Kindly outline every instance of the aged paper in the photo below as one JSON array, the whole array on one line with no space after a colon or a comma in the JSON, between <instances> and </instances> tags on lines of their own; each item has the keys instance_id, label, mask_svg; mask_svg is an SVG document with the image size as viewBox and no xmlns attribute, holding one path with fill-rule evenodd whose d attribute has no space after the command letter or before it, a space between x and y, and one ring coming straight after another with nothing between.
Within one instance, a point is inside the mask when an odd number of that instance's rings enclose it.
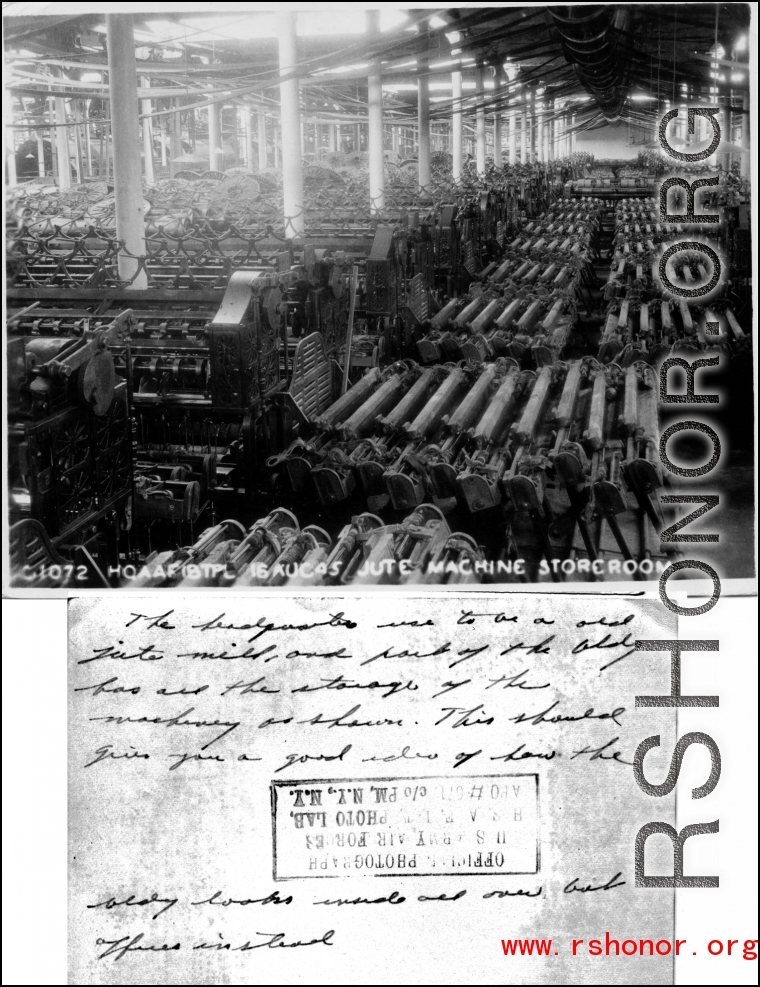
<instances>
[{"instance_id":1,"label":"aged paper","mask_svg":"<svg viewBox=\"0 0 760 987\"><path fill-rule=\"evenodd\" d=\"M664 779L675 737L675 711L635 707L636 693L670 692L670 662L632 650L635 639L675 637L675 620L657 602L633 599L471 594L443 599L399 597L257 599L173 598L169 607L154 598L75 599L69 604L70 984L322 984L591 983L672 984L674 890L634 888L634 839L648 821L674 822L673 795L653 800L637 788L631 765L637 745L656 733L662 742L647 755L647 777ZM645 860L648 874L673 873L669 839L650 839Z\"/></svg>"}]
</instances>

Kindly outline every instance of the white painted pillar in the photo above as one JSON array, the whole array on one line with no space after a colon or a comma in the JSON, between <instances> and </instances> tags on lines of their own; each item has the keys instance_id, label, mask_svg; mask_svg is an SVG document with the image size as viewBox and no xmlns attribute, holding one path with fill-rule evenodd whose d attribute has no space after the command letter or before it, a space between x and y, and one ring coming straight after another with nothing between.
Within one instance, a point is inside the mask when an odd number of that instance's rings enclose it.
<instances>
[{"instance_id":1,"label":"white painted pillar","mask_svg":"<svg viewBox=\"0 0 760 987\"><path fill-rule=\"evenodd\" d=\"M528 161L528 117L527 110L523 109L521 112L521 162L524 166Z\"/></svg>"},{"instance_id":2,"label":"white painted pillar","mask_svg":"<svg viewBox=\"0 0 760 987\"><path fill-rule=\"evenodd\" d=\"M45 164L44 140L42 131L38 130L36 135L37 143L38 167L38 177L44 177L46 173Z\"/></svg>"},{"instance_id":3,"label":"white painted pillar","mask_svg":"<svg viewBox=\"0 0 760 987\"><path fill-rule=\"evenodd\" d=\"M69 138L69 131L68 126L59 126L67 122L66 110L66 100L62 97L54 97L55 115L55 133L56 155L58 163L58 186L63 189L71 188L71 172ZM58 70L57 74L63 78L63 70Z\"/></svg>"},{"instance_id":4,"label":"white painted pillar","mask_svg":"<svg viewBox=\"0 0 760 987\"><path fill-rule=\"evenodd\" d=\"M221 130L220 121L221 105L217 102L213 102L208 105L208 143L209 165L210 170L221 170Z\"/></svg>"},{"instance_id":5,"label":"white painted pillar","mask_svg":"<svg viewBox=\"0 0 760 987\"><path fill-rule=\"evenodd\" d=\"M6 164L6 177L9 188L17 185L17 177L15 151L15 130L13 126L14 119L12 109L12 96L10 91L6 86L3 95L5 126L3 127L4 135L4 153Z\"/></svg>"},{"instance_id":6,"label":"white painted pillar","mask_svg":"<svg viewBox=\"0 0 760 987\"><path fill-rule=\"evenodd\" d=\"M453 179L455 183L461 181L463 158L463 135L462 112L462 71L454 71L452 75L452 95L453 99L452 120L452 151Z\"/></svg>"},{"instance_id":7,"label":"white painted pillar","mask_svg":"<svg viewBox=\"0 0 760 987\"><path fill-rule=\"evenodd\" d=\"M144 172L146 182L153 183L155 180L152 139L151 122L150 118L144 118L142 122L143 142ZM141 101L142 113L150 113L152 105L150 99L144 99ZM144 90L150 90L150 82L149 78L145 76L140 76L140 88Z\"/></svg>"},{"instance_id":8,"label":"white painted pillar","mask_svg":"<svg viewBox=\"0 0 760 987\"><path fill-rule=\"evenodd\" d=\"M502 151L502 111L498 106L494 112L493 129L494 164L498 169L503 165ZM501 82L498 72L495 77L495 97L498 99Z\"/></svg>"},{"instance_id":9,"label":"white painted pillar","mask_svg":"<svg viewBox=\"0 0 760 987\"><path fill-rule=\"evenodd\" d=\"M750 164L751 160L750 149L750 132L749 93L745 92L743 96L742 106L743 110L742 118L741 147L746 152L741 155L741 167L740 171L741 177L749 179L750 175Z\"/></svg>"},{"instance_id":10,"label":"white painted pillar","mask_svg":"<svg viewBox=\"0 0 760 987\"><path fill-rule=\"evenodd\" d=\"M241 159L244 165L249 171L253 171L252 142L252 115L250 105L244 105L240 111L241 115L242 134L241 145Z\"/></svg>"},{"instance_id":11,"label":"white painted pillar","mask_svg":"<svg viewBox=\"0 0 760 987\"><path fill-rule=\"evenodd\" d=\"M418 76L418 172L420 189L425 193L431 182L430 143L430 115L428 65L427 56L423 55L417 60ZM427 45L427 33L426 30L423 34L422 44Z\"/></svg>"},{"instance_id":12,"label":"white painted pillar","mask_svg":"<svg viewBox=\"0 0 760 987\"><path fill-rule=\"evenodd\" d=\"M374 214L384 211L385 205L384 155L383 109L382 81L379 61L371 61L369 66L368 83L368 132L370 212ZM380 34L380 10L367 10L365 13L367 34L369 38L377 38Z\"/></svg>"},{"instance_id":13,"label":"white painted pillar","mask_svg":"<svg viewBox=\"0 0 760 987\"><path fill-rule=\"evenodd\" d=\"M168 164L167 141L168 143L168 122L166 117L164 117L162 123L159 124L160 150L161 158L161 164L162 168L166 168Z\"/></svg>"},{"instance_id":14,"label":"white painted pillar","mask_svg":"<svg viewBox=\"0 0 760 987\"><path fill-rule=\"evenodd\" d=\"M486 143L485 110L483 103L485 95L485 71L483 65L478 65L476 69L476 168L479 175L484 174L486 166Z\"/></svg>"},{"instance_id":15,"label":"white painted pillar","mask_svg":"<svg viewBox=\"0 0 760 987\"><path fill-rule=\"evenodd\" d=\"M257 115L257 129L258 151L258 166L259 170L263 170L267 168L268 161L267 148L267 138L266 117L263 109L259 109Z\"/></svg>"},{"instance_id":16,"label":"white painted pillar","mask_svg":"<svg viewBox=\"0 0 760 987\"><path fill-rule=\"evenodd\" d=\"M511 109L509 113L509 165L515 165L517 160L517 110Z\"/></svg>"},{"instance_id":17,"label":"white painted pillar","mask_svg":"<svg viewBox=\"0 0 760 987\"><path fill-rule=\"evenodd\" d=\"M537 144L537 118L534 111L530 115L528 121L529 143L529 160L531 164L537 163L538 159Z\"/></svg>"},{"instance_id":18,"label":"white painted pillar","mask_svg":"<svg viewBox=\"0 0 760 987\"><path fill-rule=\"evenodd\" d=\"M146 253L139 135L138 100L133 19L132 14L106 14L111 115L114 161L114 183L116 230L117 237L135 257L118 256L119 277L126 280L133 278L138 268L137 257L144 257ZM147 275L143 270L129 286L130 290L141 290L147 288Z\"/></svg>"},{"instance_id":19,"label":"white painted pillar","mask_svg":"<svg viewBox=\"0 0 760 987\"><path fill-rule=\"evenodd\" d=\"M166 119L169 121L169 161L170 175L173 177L177 170L181 170L181 164L174 163L173 159L179 157L182 153L180 100L177 96L174 100L175 111L171 116Z\"/></svg>"},{"instance_id":20,"label":"white painted pillar","mask_svg":"<svg viewBox=\"0 0 760 987\"><path fill-rule=\"evenodd\" d=\"M284 209L287 236L297 236L303 234L305 227L300 112L299 79L280 82L283 185ZM283 10L278 12L279 64L281 75L286 75L294 70L298 64L296 21L296 11Z\"/></svg>"},{"instance_id":21,"label":"white painted pillar","mask_svg":"<svg viewBox=\"0 0 760 987\"><path fill-rule=\"evenodd\" d=\"M92 164L92 155L91 138L89 116L90 99L83 102L83 123L85 143L86 172L88 177L92 177L93 173Z\"/></svg>"}]
</instances>

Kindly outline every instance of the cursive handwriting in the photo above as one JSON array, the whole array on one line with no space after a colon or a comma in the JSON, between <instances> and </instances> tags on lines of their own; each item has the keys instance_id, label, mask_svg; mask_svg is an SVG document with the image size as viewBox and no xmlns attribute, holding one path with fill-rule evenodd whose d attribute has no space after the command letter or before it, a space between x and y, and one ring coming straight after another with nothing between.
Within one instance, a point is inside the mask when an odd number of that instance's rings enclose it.
<instances>
[{"instance_id":1,"label":"cursive handwriting","mask_svg":"<svg viewBox=\"0 0 760 987\"><path fill-rule=\"evenodd\" d=\"M353 707L346 712L336 717L324 717L320 711L313 717L298 721L299 724L322 725L326 725L330 728L339 727L351 727L403 726L403 720L391 720L387 719L359 721L355 719L350 722L344 722L361 708L360 704Z\"/></svg>"},{"instance_id":2,"label":"cursive handwriting","mask_svg":"<svg viewBox=\"0 0 760 987\"><path fill-rule=\"evenodd\" d=\"M413 620L392 622L390 623L380 625L376 625L378 629L386 628L407 627L424 627L435 626L435 622L431 619L423 621Z\"/></svg>"},{"instance_id":3,"label":"cursive handwriting","mask_svg":"<svg viewBox=\"0 0 760 987\"><path fill-rule=\"evenodd\" d=\"M283 904L288 905L292 903L293 899L290 895L284 898L280 897L279 892L275 891L262 898L244 899L223 898L221 891L218 891L206 899L189 903L194 906L200 906L208 904L228 907L233 905L246 906L253 904L269 905L270 904L278 905Z\"/></svg>"},{"instance_id":4,"label":"cursive handwriting","mask_svg":"<svg viewBox=\"0 0 760 987\"><path fill-rule=\"evenodd\" d=\"M494 721L494 717L490 716L479 716L480 712L484 709L483 703L470 709L466 709L461 707L442 707L440 711L446 714L439 719L435 721L436 727L456 714L459 714L455 721L451 724L452 729L463 727L478 725L491 725ZM479 718L470 719L477 714Z\"/></svg>"},{"instance_id":5,"label":"cursive handwriting","mask_svg":"<svg viewBox=\"0 0 760 987\"><path fill-rule=\"evenodd\" d=\"M120 960L130 952L158 952L177 951L181 949L181 944L178 942L173 945L163 944L159 946L151 945L141 945L145 935L141 933L133 937L125 936L117 940L108 940L101 938L96 939L96 946L107 946L108 948L97 957L101 960L112 955L115 962Z\"/></svg>"},{"instance_id":6,"label":"cursive handwriting","mask_svg":"<svg viewBox=\"0 0 760 987\"><path fill-rule=\"evenodd\" d=\"M516 688L524 690L531 690L544 689L550 687L551 683L547 683L539 685L529 685L523 678L529 674L530 669L525 669L512 676L501 675L498 679L490 679L491 684L485 687L487 690L503 684L503 689L512 688Z\"/></svg>"},{"instance_id":7,"label":"cursive handwriting","mask_svg":"<svg viewBox=\"0 0 760 987\"><path fill-rule=\"evenodd\" d=\"M165 906L154 913L152 917L154 920L178 903L179 898L162 898L154 891L149 898L138 899L136 895L131 894L126 898L122 900L118 900L114 897L110 897L98 903L85 906L89 909L105 908L107 910L123 907L143 907L155 904L161 904Z\"/></svg>"},{"instance_id":8,"label":"cursive handwriting","mask_svg":"<svg viewBox=\"0 0 760 987\"><path fill-rule=\"evenodd\" d=\"M424 754L416 752L412 754L409 753L411 749L409 746L405 746L399 754L389 755L377 755L365 758L361 758L363 762L369 762L376 761L385 763L389 763L401 760L407 760L422 759L433 760L438 758L438 753Z\"/></svg>"},{"instance_id":9,"label":"cursive handwriting","mask_svg":"<svg viewBox=\"0 0 760 987\"><path fill-rule=\"evenodd\" d=\"M302 764L312 761L332 762L333 761L343 761L344 757L352 748L352 744L346 744L339 754L331 755L322 754L310 755L306 754L302 755L298 754L292 754L286 755L285 763L276 769L275 774L297 763Z\"/></svg>"},{"instance_id":10,"label":"cursive handwriting","mask_svg":"<svg viewBox=\"0 0 760 987\"><path fill-rule=\"evenodd\" d=\"M536 897L542 895L542 885L536 891L527 891L520 889L516 891L499 891L497 890L483 894L483 899L489 899L494 897L498 898L522 896L529 897Z\"/></svg>"},{"instance_id":11,"label":"cursive handwriting","mask_svg":"<svg viewBox=\"0 0 760 987\"><path fill-rule=\"evenodd\" d=\"M529 722L536 726L542 723L574 722L592 719L598 719L602 720L611 719L620 727L619 718L625 711L625 707L617 707L608 713L595 713L593 707L589 708L582 714L578 715L556 714L552 716L546 716L560 704L560 700L558 700L544 710L536 714L522 713L510 718L515 723Z\"/></svg>"},{"instance_id":12,"label":"cursive handwriting","mask_svg":"<svg viewBox=\"0 0 760 987\"><path fill-rule=\"evenodd\" d=\"M463 610L460 617L457 621L457 625L470 625L474 624L476 619L481 618L493 618L492 622L498 624L507 622L518 623L518 616L507 616L504 612L490 613L477 613L467 610Z\"/></svg>"},{"instance_id":13,"label":"cursive handwriting","mask_svg":"<svg viewBox=\"0 0 760 987\"><path fill-rule=\"evenodd\" d=\"M104 659L119 660L134 660L149 662L162 660L164 657L164 653L162 649L157 649L151 644L140 649L133 653L123 652L110 645L102 648L92 649L94 655L88 658L80 659L77 664L85 664ZM124 641L120 640L116 643L123 645Z\"/></svg>"},{"instance_id":14,"label":"cursive handwriting","mask_svg":"<svg viewBox=\"0 0 760 987\"><path fill-rule=\"evenodd\" d=\"M147 629L157 628L167 630L171 630L175 629L176 625L168 623L167 618L174 613L173 609L157 616L150 616L133 612L129 615L133 618L125 623L124 627L130 627L138 621L143 620L147 622Z\"/></svg>"},{"instance_id":15,"label":"cursive handwriting","mask_svg":"<svg viewBox=\"0 0 760 987\"><path fill-rule=\"evenodd\" d=\"M392 891L390 895L371 899L360 897L353 899L329 899L313 902L314 905L336 905L341 906L346 905L369 904L381 904L385 903L393 905L397 905L406 901L406 898L396 891Z\"/></svg>"},{"instance_id":16,"label":"cursive handwriting","mask_svg":"<svg viewBox=\"0 0 760 987\"><path fill-rule=\"evenodd\" d=\"M294 948L321 944L329 946L333 945L331 941L335 934L334 930L329 930L320 937L310 940L296 940L292 942L286 942L284 933L270 933L256 932L255 935L268 937L268 941L252 944L248 941L240 946L234 946L228 942L210 943L203 943L193 946L193 950L204 950L247 951L262 948Z\"/></svg>"},{"instance_id":17,"label":"cursive handwriting","mask_svg":"<svg viewBox=\"0 0 760 987\"><path fill-rule=\"evenodd\" d=\"M548 760L552 760L556 756L560 756L559 752L555 750L543 753L535 753L530 751L524 750L526 744L522 743L510 753L503 755L493 756L489 759L493 761L501 760L506 762L515 760L519 760L533 758Z\"/></svg>"},{"instance_id":18,"label":"cursive handwriting","mask_svg":"<svg viewBox=\"0 0 760 987\"><path fill-rule=\"evenodd\" d=\"M604 745L594 748L587 746L580 750L574 752L570 759L571 760L586 754L590 755L589 760L611 760L621 764L630 766L634 763L623 760L619 751L614 751L607 754L604 753L619 740L619 737L614 737Z\"/></svg>"},{"instance_id":19,"label":"cursive handwriting","mask_svg":"<svg viewBox=\"0 0 760 987\"><path fill-rule=\"evenodd\" d=\"M440 901L457 901L466 895L467 891L463 889L457 893L452 895L446 895L445 893L435 896L418 895L417 900L421 902Z\"/></svg>"},{"instance_id":20,"label":"cursive handwriting","mask_svg":"<svg viewBox=\"0 0 760 987\"><path fill-rule=\"evenodd\" d=\"M126 723L163 725L167 727L190 726L201 728L222 726L226 728L220 734L203 746L200 750L204 750L224 737L240 726L240 721L200 720L187 720L187 716L195 710L193 706L183 712L171 717L150 717L144 716L136 717L109 715L90 717L90 721L99 721L121 725Z\"/></svg>"},{"instance_id":21,"label":"cursive handwriting","mask_svg":"<svg viewBox=\"0 0 760 987\"><path fill-rule=\"evenodd\" d=\"M107 687L118 681L118 677L114 676L101 683L88 686L75 688L73 692L84 692L91 691L92 695L95 696L105 693L110 694L125 694L138 695L141 691L141 686L128 687L116 686L112 688Z\"/></svg>"},{"instance_id":22,"label":"cursive handwriting","mask_svg":"<svg viewBox=\"0 0 760 987\"><path fill-rule=\"evenodd\" d=\"M292 693L308 693L326 690L360 689L365 690L388 690L380 694L385 698L404 691L417 691L418 687L413 680L401 681L394 681L383 683L375 681L367 683L361 683L345 679L342 674L332 679L321 679L321 685L311 685L307 684L290 689Z\"/></svg>"},{"instance_id":23,"label":"cursive handwriting","mask_svg":"<svg viewBox=\"0 0 760 987\"><path fill-rule=\"evenodd\" d=\"M150 758L150 755L146 753L140 753L133 747L128 752L118 753L114 751L111 744L108 744L95 750L96 757L84 765L85 769L105 760L146 760Z\"/></svg>"},{"instance_id":24,"label":"cursive handwriting","mask_svg":"<svg viewBox=\"0 0 760 987\"><path fill-rule=\"evenodd\" d=\"M342 611L336 614L331 614L329 620L302 624L284 624L278 625L261 616L255 624L245 624L223 623L222 619L226 616L224 612L216 617L202 623L190 625L195 629L205 632L213 630L231 630L240 631L254 630L258 631L247 640L249 644L267 633L285 631L309 631L317 628L332 627L330 628L342 627L349 630L357 628L357 623L346 618Z\"/></svg>"},{"instance_id":25,"label":"cursive handwriting","mask_svg":"<svg viewBox=\"0 0 760 987\"><path fill-rule=\"evenodd\" d=\"M621 872L618 872L604 884L596 886L588 885L584 887L578 886L579 877L572 879L564 888L564 893L579 892L585 893L590 892L610 889L622 886L627 883L624 880L618 881L621 876Z\"/></svg>"}]
</instances>

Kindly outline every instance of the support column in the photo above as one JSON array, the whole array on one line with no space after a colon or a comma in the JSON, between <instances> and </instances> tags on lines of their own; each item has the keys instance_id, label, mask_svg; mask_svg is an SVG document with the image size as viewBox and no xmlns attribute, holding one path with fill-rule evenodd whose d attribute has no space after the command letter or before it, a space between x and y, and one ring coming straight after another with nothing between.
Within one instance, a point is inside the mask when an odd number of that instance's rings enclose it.
<instances>
[{"instance_id":1,"label":"support column","mask_svg":"<svg viewBox=\"0 0 760 987\"><path fill-rule=\"evenodd\" d=\"M417 59L418 73L418 167L419 185L424 195L431 181L430 124L429 81L427 73L428 69L428 63L426 54ZM428 33L424 27L421 31L421 44L427 47Z\"/></svg>"},{"instance_id":2,"label":"support column","mask_svg":"<svg viewBox=\"0 0 760 987\"><path fill-rule=\"evenodd\" d=\"M543 112L543 107L536 103L535 120L536 148L535 153L535 160L538 162L544 162L544 135Z\"/></svg>"},{"instance_id":3,"label":"support column","mask_svg":"<svg viewBox=\"0 0 760 987\"><path fill-rule=\"evenodd\" d=\"M51 146L51 173L55 183L58 184L58 171L57 158L56 137L54 125L55 121L54 102L54 97L48 97L46 103L48 120L50 125L49 130L49 139ZM98 175L100 176L102 167L102 152L100 158ZM101 135L101 151L102 151L103 139ZM729 113L729 122L730 120L730 111Z\"/></svg>"},{"instance_id":4,"label":"support column","mask_svg":"<svg viewBox=\"0 0 760 987\"><path fill-rule=\"evenodd\" d=\"M138 267L138 257L144 257L146 253L143 208L137 91L137 83L133 18L132 14L106 14L106 20L112 130L113 136L115 213L117 238L124 241L126 249L135 256L129 257L120 254L118 258L118 271L120 279L129 280L134 278L128 288L132 290L147 289L147 275L143 269L135 278Z\"/></svg>"},{"instance_id":5,"label":"support column","mask_svg":"<svg viewBox=\"0 0 760 987\"><path fill-rule=\"evenodd\" d=\"M330 153L335 153L337 150L337 125L331 122L328 126L328 149Z\"/></svg>"},{"instance_id":6,"label":"support column","mask_svg":"<svg viewBox=\"0 0 760 987\"><path fill-rule=\"evenodd\" d=\"M476 71L476 168L479 175L484 174L486 166L486 143L485 120L485 109L483 102L485 95L485 73L483 65L477 65Z\"/></svg>"},{"instance_id":7,"label":"support column","mask_svg":"<svg viewBox=\"0 0 760 987\"><path fill-rule=\"evenodd\" d=\"M14 119L12 109L12 94L6 86L3 95L3 104L5 123L3 130L4 134L4 153L6 164L6 179L9 187L15 186L17 182L17 177L15 151L15 130L13 126Z\"/></svg>"},{"instance_id":8,"label":"support column","mask_svg":"<svg viewBox=\"0 0 760 987\"><path fill-rule=\"evenodd\" d=\"M300 103L298 78L280 83L284 210L287 236L297 236L303 234L305 228L302 153L300 138ZM279 64L281 76L294 70L298 64L296 24L296 11L278 11Z\"/></svg>"},{"instance_id":9,"label":"support column","mask_svg":"<svg viewBox=\"0 0 760 987\"><path fill-rule=\"evenodd\" d=\"M721 107L721 114L720 125L726 140L731 142L731 107L730 96L724 94L719 100ZM722 166L725 171L730 171L731 157L730 153L725 153L720 155L720 161Z\"/></svg>"},{"instance_id":10,"label":"support column","mask_svg":"<svg viewBox=\"0 0 760 987\"><path fill-rule=\"evenodd\" d=\"M455 183L461 181L463 158L462 98L462 71L454 71L452 75L452 94L453 98L452 121L452 151L453 179Z\"/></svg>"},{"instance_id":11,"label":"support column","mask_svg":"<svg viewBox=\"0 0 760 987\"><path fill-rule=\"evenodd\" d=\"M249 150L248 115L247 108L234 104L235 124L235 130L237 141L237 145L238 165L245 167L249 164Z\"/></svg>"},{"instance_id":12,"label":"support column","mask_svg":"<svg viewBox=\"0 0 760 987\"><path fill-rule=\"evenodd\" d=\"M144 118L142 122L144 167L144 173L146 181L150 183L154 183L155 179L153 156L152 133L151 122L150 118ZM142 99L142 112L150 114L152 105L150 99ZM150 80L145 76L140 77L140 88L146 90L150 90Z\"/></svg>"},{"instance_id":13,"label":"support column","mask_svg":"<svg viewBox=\"0 0 760 987\"><path fill-rule=\"evenodd\" d=\"M220 122L221 106L217 101L208 105L208 132L209 166L210 170L221 170L221 129Z\"/></svg>"},{"instance_id":14,"label":"support column","mask_svg":"<svg viewBox=\"0 0 760 987\"><path fill-rule=\"evenodd\" d=\"M749 93L744 91L742 105L743 110L742 119L741 146L744 152L741 156L741 166L740 171L741 177L749 179L750 175L750 163L751 159L750 150L750 115L749 111L750 107Z\"/></svg>"},{"instance_id":15,"label":"support column","mask_svg":"<svg viewBox=\"0 0 760 987\"><path fill-rule=\"evenodd\" d=\"M71 187L71 170L68 126L60 124L66 124L66 103L64 97L54 97L55 115L55 134L56 154L58 165L58 188L67 189ZM60 69L57 74L63 77L63 73Z\"/></svg>"},{"instance_id":16,"label":"support column","mask_svg":"<svg viewBox=\"0 0 760 987\"><path fill-rule=\"evenodd\" d=\"M45 163L45 156L43 132L39 129L36 134L38 162L38 177L45 177L46 172Z\"/></svg>"},{"instance_id":17,"label":"support column","mask_svg":"<svg viewBox=\"0 0 760 987\"><path fill-rule=\"evenodd\" d=\"M72 101L71 108L71 113L74 123L73 129L74 135L74 154L77 183L84 183L85 171L83 160L83 143L77 106L76 101Z\"/></svg>"},{"instance_id":18,"label":"support column","mask_svg":"<svg viewBox=\"0 0 760 987\"><path fill-rule=\"evenodd\" d=\"M254 146L254 130L253 121L254 113L251 106L247 105L244 109L244 116L245 138L246 145L245 154L246 166L249 171L254 171L256 166L256 152Z\"/></svg>"},{"instance_id":19,"label":"support column","mask_svg":"<svg viewBox=\"0 0 760 987\"><path fill-rule=\"evenodd\" d=\"M92 154L91 137L89 115L90 100L83 100L83 121L85 144L86 172L88 177L92 177L93 173L92 164Z\"/></svg>"},{"instance_id":20,"label":"support column","mask_svg":"<svg viewBox=\"0 0 760 987\"><path fill-rule=\"evenodd\" d=\"M675 134L679 140L676 144L676 149L682 151L686 152L687 148L685 146L688 142L687 116L688 108L685 100L676 104L678 108L677 123L675 129Z\"/></svg>"},{"instance_id":21,"label":"support column","mask_svg":"<svg viewBox=\"0 0 760 987\"><path fill-rule=\"evenodd\" d=\"M169 122L169 164L171 178L182 166L177 164L172 160L179 157L182 153L180 100L178 96L174 100L175 112L168 118Z\"/></svg>"},{"instance_id":22,"label":"support column","mask_svg":"<svg viewBox=\"0 0 760 987\"><path fill-rule=\"evenodd\" d=\"M525 165L528 161L528 117L527 110L524 108L521 112L521 164Z\"/></svg>"},{"instance_id":23,"label":"support column","mask_svg":"<svg viewBox=\"0 0 760 987\"><path fill-rule=\"evenodd\" d=\"M168 164L167 146L168 132L168 126L167 118L163 117L163 122L159 125L159 129L161 154L161 164L162 168L166 168Z\"/></svg>"},{"instance_id":24,"label":"support column","mask_svg":"<svg viewBox=\"0 0 760 987\"><path fill-rule=\"evenodd\" d=\"M528 117L529 147L529 161L532 165L538 162L537 145L537 118L534 110Z\"/></svg>"},{"instance_id":25,"label":"support column","mask_svg":"<svg viewBox=\"0 0 760 987\"><path fill-rule=\"evenodd\" d=\"M517 160L517 110L511 109L509 113L509 165L515 165Z\"/></svg>"},{"instance_id":26,"label":"support column","mask_svg":"<svg viewBox=\"0 0 760 987\"><path fill-rule=\"evenodd\" d=\"M501 168L503 163L502 154L502 121L501 110L498 104L494 114L493 129L494 163L496 168ZM495 77L495 96L497 99L499 95L498 91L500 87L500 79L498 73Z\"/></svg>"},{"instance_id":27,"label":"support column","mask_svg":"<svg viewBox=\"0 0 760 987\"><path fill-rule=\"evenodd\" d=\"M259 109L257 115L257 129L258 151L258 168L260 171L266 169L268 164L267 145L266 118L263 109Z\"/></svg>"},{"instance_id":28,"label":"support column","mask_svg":"<svg viewBox=\"0 0 760 987\"><path fill-rule=\"evenodd\" d=\"M369 66L368 85L368 136L370 213L375 214L384 211L385 205L384 156L382 86L379 61L371 61ZM365 14L367 34L369 38L377 38L380 34L380 10L367 10Z\"/></svg>"}]
</instances>

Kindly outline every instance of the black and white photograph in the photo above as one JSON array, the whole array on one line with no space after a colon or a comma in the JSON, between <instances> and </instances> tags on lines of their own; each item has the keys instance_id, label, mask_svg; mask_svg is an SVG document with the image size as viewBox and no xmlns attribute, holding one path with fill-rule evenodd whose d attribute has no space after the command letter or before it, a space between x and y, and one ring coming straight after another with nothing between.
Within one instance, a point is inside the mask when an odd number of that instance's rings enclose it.
<instances>
[{"instance_id":1,"label":"black and white photograph","mask_svg":"<svg viewBox=\"0 0 760 987\"><path fill-rule=\"evenodd\" d=\"M3 984L38 985L743 985L757 983L757 525L756 202L757 5L748 3L462 3L164 3L3 2L5 444L3 495Z\"/></svg>"},{"instance_id":2,"label":"black and white photograph","mask_svg":"<svg viewBox=\"0 0 760 987\"><path fill-rule=\"evenodd\" d=\"M754 414L750 222L750 6L746 4L513 5L376 9L234 5L230 11L147 4L84 13L76 6L11 3L4 8L6 144L7 506L6 587L19 595L99 589L458 587L642 588L684 560L683 540L711 540L711 564L728 592L754 591ZM691 428L694 406L710 412L705 429ZM704 574L689 570L675 579L704 586Z\"/></svg>"}]
</instances>

